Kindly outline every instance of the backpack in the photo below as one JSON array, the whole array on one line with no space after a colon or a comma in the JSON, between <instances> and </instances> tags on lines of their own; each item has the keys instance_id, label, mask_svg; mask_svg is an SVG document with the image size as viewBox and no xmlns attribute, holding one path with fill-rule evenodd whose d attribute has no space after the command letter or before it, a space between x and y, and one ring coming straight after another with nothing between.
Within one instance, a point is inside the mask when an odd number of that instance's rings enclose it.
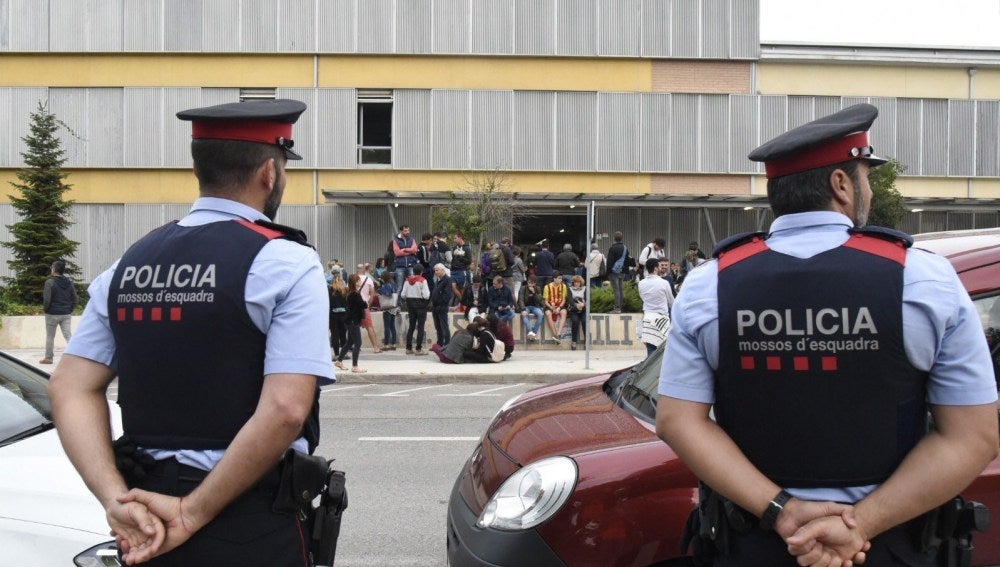
<instances>
[{"instance_id":1,"label":"backpack","mask_svg":"<svg viewBox=\"0 0 1000 567\"><path fill-rule=\"evenodd\" d=\"M435 242L429 250L428 259L428 267L432 268L438 264L446 265L446 258L440 249L438 244Z\"/></svg>"},{"instance_id":2,"label":"backpack","mask_svg":"<svg viewBox=\"0 0 1000 567\"><path fill-rule=\"evenodd\" d=\"M479 348L490 357L490 362L502 362L505 358L506 354L505 349L505 344L499 340L488 330L482 330L478 338Z\"/></svg>"},{"instance_id":3,"label":"backpack","mask_svg":"<svg viewBox=\"0 0 1000 567\"><path fill-rule=\"evenodd\" d=\"M506 271L508 267L506 259L502 249L498 247L489 251L489 260L490 272L502 272Z\"/></svg>"},{"instance_id":4,"label":"backpack","mask_svg":"<svg viewBox=\"0 0 1000 567\"><path fill-rule=\"evenodd\" d=\"M620 274L622 273L626 257L628 253L627 246L623 245L623 249L622 254L616 261L612 267L612 272L616 274Z\"/></svg>"},{"instance_id":5,"label":"backpack","mask_svg":"<svg viewBox=\"0 0 1000 567\"><path fill-rule=\"evenodd\" d=\"M607 264L606 260L603 256L601 262L598 272L598 277L603 277L607 275Z\"/></svg>"}]
</instances>

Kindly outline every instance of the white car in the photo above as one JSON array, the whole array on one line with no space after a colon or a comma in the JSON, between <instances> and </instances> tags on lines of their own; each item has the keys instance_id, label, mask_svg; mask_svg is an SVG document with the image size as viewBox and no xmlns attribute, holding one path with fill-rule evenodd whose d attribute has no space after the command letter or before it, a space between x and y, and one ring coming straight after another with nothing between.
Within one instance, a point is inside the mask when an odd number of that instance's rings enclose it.
<instances>
[{"instance_id":1,"label":"white car","mask_svg":"<svg viewBox=\"0 0 1000 567\"><path fill-rule=\"evenodd\" d=\"M0 563L13 566L54 567L103 567L119 565L103 508L88 489L62 449L52 420L50 404L46 390L48 379L46 374L0 352Z\"/></svg>"}]
</instances>

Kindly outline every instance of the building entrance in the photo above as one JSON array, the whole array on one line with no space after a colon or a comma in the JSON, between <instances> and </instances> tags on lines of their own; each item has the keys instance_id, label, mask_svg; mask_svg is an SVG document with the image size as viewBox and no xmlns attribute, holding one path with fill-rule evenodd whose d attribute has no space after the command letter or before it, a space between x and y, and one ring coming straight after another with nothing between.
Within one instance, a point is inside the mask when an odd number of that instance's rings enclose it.
<instances>
[{"instance_id":1,"label":"building entrance","mask_svg":"<svg viewBox=\"0 0 1000 567\"><path fill-rule=\"evenodd\" d=\"M533 265L533 255L540 247L540 241L547 238L550 243L550 250L557 255L561 252L565 244L570 244L574 252L581 257L585 256L588 251L586 230L587 218L585 213L577 214L547 214L519 215L513 233L513 243L521 247L527 265Z\"/></svg>"}]
</instances>

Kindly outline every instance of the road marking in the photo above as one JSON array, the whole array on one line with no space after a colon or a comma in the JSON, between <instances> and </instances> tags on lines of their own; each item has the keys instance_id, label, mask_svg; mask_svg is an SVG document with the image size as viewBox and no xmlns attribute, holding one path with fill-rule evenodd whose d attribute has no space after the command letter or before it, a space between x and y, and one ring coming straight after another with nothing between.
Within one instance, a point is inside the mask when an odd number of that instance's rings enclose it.
<instances>
[{"instance_id":1,"label":"road marking","mask_svg":"<svg viewBox=\"0 0 1000 567\"><path fill-rule=\"evenodd\" d=\"M465 397L482 396L487 397L496 396L500 396L500 394L489 394L492 392L505 389L519 387L525 385L522 383L518 383L518 384L502 386L476 392L461 394L438 394L438 396L445 397Z\"/></svg>"},{"instance_id":2,"label":"road marking","mask_svg":"<svg viewBox=\"0 0 1000 567\"><path fill-rule=\"evenodd\" d=\"M370 397L404 397L408 396L408 393L423 390L451 386L451 384L443 384L441 385L435 385L416 388L381 394L366 394L363 396Z\"/></svg>"},{"instance_id":3,"label":"road marking","mask_svg":"<svg viewBox=\"0 0 1000 567\"><path fill-rule=\"evenodd\" d=\"M479 441L480 437L359 437L358 441L379 441L402 442L437 441Z\"/></svg>"},{"instance_id":4,"label":"road marking","mask_svg":"<svg viewBox=\"0 0 1000 567\"><path fill-rule=\"evenodd\" d=\"M372 387L375 384L361 384L363 385L339 386L335 385L321 389L321 394L333 393L352 389Z\"/></svg>"}]
</instances>

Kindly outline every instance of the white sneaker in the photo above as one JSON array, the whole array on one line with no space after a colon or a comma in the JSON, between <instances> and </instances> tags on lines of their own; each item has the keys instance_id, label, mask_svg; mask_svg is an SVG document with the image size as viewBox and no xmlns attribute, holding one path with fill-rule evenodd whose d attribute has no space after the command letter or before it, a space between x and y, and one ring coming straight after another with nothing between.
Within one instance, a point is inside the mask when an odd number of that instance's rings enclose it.
<instances>
[{"instance_id":1,"label":"white sneaker","mask_svg":"<svg viewBox=\"0 0 1000 567\"><path fill-rule=\"evenodd\" d=\"M537 338L536 334L531 332L530 331L527 335L527 340L530 341L535 341Z\"/></svg>"}]
</instances>

